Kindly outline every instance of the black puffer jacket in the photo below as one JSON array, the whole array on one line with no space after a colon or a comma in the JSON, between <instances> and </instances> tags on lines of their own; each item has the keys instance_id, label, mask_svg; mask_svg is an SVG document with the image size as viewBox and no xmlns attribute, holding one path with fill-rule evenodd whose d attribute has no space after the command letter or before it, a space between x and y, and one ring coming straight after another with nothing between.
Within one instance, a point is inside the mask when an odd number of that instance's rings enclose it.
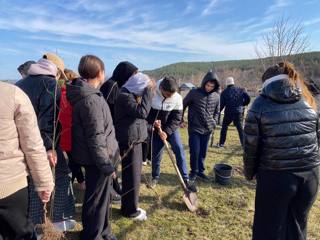
<instances>
[{"instance_id":1,"label":"black puffer jacket","mask_svg":"<svg viewBox=\"0 0 320 240\"><path fill-rule=\"evenodd\" d=\"M130 93L126 88L121 88L120 92L117 99L115 107L115 124L117 140L121 146L127 147L134 143L140 143L145 141L148 137L147 124L146 118L148 117L150 111L153 93L149 87L145 89L141 98L141 102L139 104L133 93Z\"/></svg>"},{"instance_id":2,"label":"black puffer jacket","mask_svg":"<svg viewBox=\"0 0 320 240\"><path fill-rule=\"evenodd\" d=\"M248 180L252 179L259 169L278 170L301 170L311 168L320 164L318 143L320 134L319 129L319 119L318 115L301 96L299 89L294 89L290 84L288 80L278 80L264 87L260 96L255 100L250 109L247 116L244 131L244 161L245 175Z\"/></svg>"},{"instance_id":3,"label":"black puffer jacket","mask_svg":"<svg viewBox=\"0 0 320 240\"><path fill-rule=\"evenodd\" d=\"M98 89L93 88L85 81L81 79L77 79L73 81L71 85L67 85L67 98L73 108L72 117L72 156L74 161L82 165L96 165L104 174L109 175L114 171L114 164L119 156L119 151L118 144L115 137L115 132L112 119L109 108L101 93Z\"/></svg>"},{"instance_id":4,"label":"black puffer jacket","mask_svg":"<svg viewBox=\"0 0 320 240\"><path fill-rule=\"evenodd\" d=\"M54 76L44 75L30 75L24 79L23 79L15 84L20 88L27 94L31 101L35 111L38 121L40 131L46 150L52 149L52 142L54 130L54 110L56 106L56 120L59 112L58 107L60 106L60 102L61 90L57 87L57 82ZM61 128L58 125L56 133L56 136L58 136ZM56 92L56 98L55 95L55 90Z\"/></svg>"},{"instance_id":5,"label":"black puffer jacket","mask_svg":"<svg viewBox=\"0 0 320 240\"><path fill-rule=\"evenodd\" d=\"M188 129L189 133L209 134L215 127L218 120L220 108L220 96L218 93L219 87L220 87L217 76L214 72L208 72L205 76L202 81L201 87L196 89L192 89L183 100L183 112L185 112L186 108L189 107L188 116ZM209 94L205 90L205 86L207 82L213 80L215 83L215 88Z\"/></svg>"},{"instance_id":6,"label":"black puffer jacket","mask_svg":"<svg viewBox=\"0 0 320 240\"><path fill-rule=\"evenodd\" d=\"M224 108L225 109L224 114L229 116L242 115L244 112L244 106L247 106L250 102L250 97L247 92L243 88L237 87L233 85L229 85L226 89L222 91L220 99L220 108L221 112Z\"/></svg>"},{"instance_id":7,"label":"black puffer jacket","mask_svg":"<svg viewBox=\"0 0 320 240\"><path fill-rule=\"evenodd\" d=\"M125 61L119 63L114 70L113 73L112 77L105 82L101 87L100 90L102 93L109 106L113 118L114 120L114 113L115 103L119 93L120 89L130 77L135 72L139 69L138 68L130 62Z\"/></svg>"}]
</instances>

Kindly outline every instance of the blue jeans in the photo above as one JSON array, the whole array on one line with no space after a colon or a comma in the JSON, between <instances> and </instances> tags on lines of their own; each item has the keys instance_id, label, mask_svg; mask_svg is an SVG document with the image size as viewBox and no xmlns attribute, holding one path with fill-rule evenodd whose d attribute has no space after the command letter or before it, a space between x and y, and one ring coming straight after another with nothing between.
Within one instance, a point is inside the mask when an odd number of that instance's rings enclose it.
<instances>
[{"instance_id":1,"label":"blue jeans","mask_svg":"<svg viewBox=\"0 0 320 240\"><path fill-rule=\"evenodd\" d=\"M189 179L184 149L182 144L180 135L179 130L176 130L176 131L169 136L168 136L167 140L171 146L176 158L177 165L182 176L185 180ZM155 131L153 135L152 148L152 177L158 179L160 176L160 165L163 153L164 145L163 141L162 141L159 136Z\"/></svg>"},{"instance_id":2,"label":"blue jeans","mask_svg":"<svg viewBox=\"0 0 320 240\"><path fill-rule=\"evenodd\" d=\"M189 138L190 158L190 164L191 168L190 175L195 176L198 174L203 174L205 170L204 162L206 157L206 155L208 148L208 144L210 136L210 132L209 134L189 133Z\"/></svg>"}]
</instances>

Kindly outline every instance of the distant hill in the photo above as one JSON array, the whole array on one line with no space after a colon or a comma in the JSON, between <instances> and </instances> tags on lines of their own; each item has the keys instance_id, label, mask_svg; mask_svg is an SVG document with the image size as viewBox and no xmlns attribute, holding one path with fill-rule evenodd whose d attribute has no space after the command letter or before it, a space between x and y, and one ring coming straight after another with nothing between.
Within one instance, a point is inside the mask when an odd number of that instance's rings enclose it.
<instances>
[{"instance_id":1,"label":"distant hill","mask_svg":"<svg viewBox=\"0 0 320 240\"><path fill-rule=\"evenodd\" d=\"M271 65L272 59L266 58L267 59L236 60L209 62L183 62L172 64L156 69L144 72L157 80L165 76L173 76L181 82L191 82L198 85L206 72L211 69L216 71L220 79L220 81L224 79L228 76L233 76L240 86L244 87L251 91L256 91L261 85L261 76L264 70L261 60L267 65ZM306 79L311 79L320 84L320 52L309 52L307 53L291 56L289 60L293 62Z\"/></svg>"}]
</instances>

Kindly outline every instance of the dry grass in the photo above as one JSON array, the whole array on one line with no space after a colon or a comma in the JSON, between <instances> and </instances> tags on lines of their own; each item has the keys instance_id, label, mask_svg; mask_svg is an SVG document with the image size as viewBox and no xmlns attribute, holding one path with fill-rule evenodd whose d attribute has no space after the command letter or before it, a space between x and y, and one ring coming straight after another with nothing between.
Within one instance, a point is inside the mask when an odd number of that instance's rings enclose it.
<instances>
[{"instance_id":1,"label":"dry grass","mask_svg":"<svg viewBox=\"0 0 320 240\"><path fill-rule=\"evenodd\" d=\"M173 168L167 155L165 155L162 164L160 182L156 189L162 199L160 205L155 193L143 184L141 188L140 206L147 210L148 218L147 222L139 223L123 218L119 214L119 206L113 206L111 219L113 232L120 240L169 240L176 239L227 240L235 239L240 240L248 240L251 236L251 227L253 219L254 207L255 184L246 181L241 173L242 169L242 153L239 144L237 133L233 127L228 131L228 137L225 149L210 148L208 152L206 164L207 168L207 174L214 176L212 169L215 163L225 162L232 165L235 169L233 180L231 185L226 187L220 186L214 182L210 183L198 183L199 190L198 197L200 201L201 210L196 214L188 212L182 201L182 194ZM309 239L312 240L320 239L320 196L311 211L309 222ZM81 230L81 225L79 224L76 231L67 233L67 239L73 240L78 238L79 231ZM189 160L186 129L181 131L186 150L187 158ZM80 220L81 203L77 203L77 220ZM145 174L149 177L151 168L148 166L143 169ZM215 132L215 139L218 139L220 128ZM82 199L79 195L77 199Z\"/></svg>"}]
</instances>

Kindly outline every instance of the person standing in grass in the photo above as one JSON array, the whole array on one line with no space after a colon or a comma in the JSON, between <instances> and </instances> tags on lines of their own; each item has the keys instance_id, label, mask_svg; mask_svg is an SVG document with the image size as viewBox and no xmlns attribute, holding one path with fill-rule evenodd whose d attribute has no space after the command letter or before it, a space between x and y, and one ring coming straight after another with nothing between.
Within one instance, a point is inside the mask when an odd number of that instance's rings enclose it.
<instances>
[{"instance_id":1,"label":"person standing in grass","mask_svg":"<svg viewBox=\"0 0 320 240\"><path fill-rule=\"evenodd\" d=\"M189 178L186 161L184 148L181 139L179 128L182 119L183 105L183 101L181 96L178 92L178 85L175 78L171 77L165 77L157 82L156 93L152 100L152 107L148 119L148 123L153 129L150 139L151 143L151 147L150 147L152 159L152 178L151 187L155 187L159 181L160 175L160 165L164 148L164 140L167 140L171 146L176 158L178 168L188 189L193 192L197 192L197 188ZM160 127L162 128L162 132L158 132Z\"/></svg>"},{"instance_id":2,"label":"person standing in grass","mask_svg":"<svg viewBox=\"0 0 320 240\"><path fill-rule=\"evenodd\" d=\"M72 106L72 157L75 162L84 166L86 177L86 186L82 209L82 218L83 230L81 234L81 239L85 240L92 239L101 239L112 240L116 239L111 233L111 225L109 221L110 200L112 185L112 178L115 177L115 170L114 166L115 162L119 157L119 151L118 144L115 137L115 132L111 115L109 108L99 89L105 78L105 70L103 61L97 57L92 55L86 55L81 58L78 68L78 71L81 77L72 81L72 83L67 85L67 98Z\"/></svg>"},{"instance_id":3,"label":"person standing in grass","mask_svg":"<svg viewBox=\"0 0 320 240\"><path fill-rule=\"evenodd\" d=\"M217 145L218 148L223 148L225 143L227 134L228 126L233 122L237 129L241 145L243 145L243 127L244 107L250 103L250 97L246 91L242 88L235 86L234 79L233 77L228 77L226 80L226 88L222 91L220 99L220 111L224 110L224 116L221 129L219 142Z\"/></svg>"},{"instance_id":4,"label":"person standing in grass","mask_svg":"<svg viewBox=\"0 0 320 240\"><path fill-rule=\"evenodd\" d=\"M32 223L28 218L28 198L27 175L31 175L33 179L35 190L42 203L47 203L50 199L51 193L54 186L53 179L45 148L38 127L37 118L32 105L27 95L16 86L6 83L0 82L0 185L0 239L14 239L37 240Z\"/></svg>"},{"instance_id":5,"label":"person standing in grass","mask_svg":"<svg viewBox=\"0 0 320 240\"><path fill-rule=\"evenodd\" d=\"M121 209L122 215L136 220L142 221L147 219L146 211L138 207L143 155L142 143L145 142L148 136L146 119L150 111L153 95L154 95L155 83L150 80L148 76L142 73L137 73L130 77L126 83L121 88L116 101L115 110L115 122L116 136L118 141L122 156L127 155L121 160L122 170L122 186Z\"/></svg>"},{"instance_id":6,"label":"person standing in grass","mask_svg":"<svg viewBox=\"0 0 320 240\"><path fill-rule=\"evenodd\" d=\"M320 125L316 102L312 95L306 86L304 81L291 63L283 62L267 69L262 77L263 85L261 94L256 99L249 110L245 123L244 134L244 169L245 177L249 180L257 179L255 206L255 211L253 227L253 240L307 240L308 213L316 199L319 183L319 171L320 159L319 155Z\"/></svg>"},{"instance_id":7,"label":"person standing in grass","mask_svg":"<svg viewBox=\"0 0 320 240\"><path fill-rule=\"evenodd\" d=\"M211 71L205 75L199 88L190 90L190 91L183 100L183 115L187 107L188 109L188 128L189 138L190 162L191 170L189 176L193 182L198 177L202 180L209 181L209 177L205 173L205 166L204 162L208 148L208 144L210 137L214 130L218 121L220 105L220 95L218 94L219 84L217 75ZM184 127L184 123L182 121L182 127Z\"/></svg>"},{"instance_id":8,"label":"person standing in grass","mask_svg":"<svg viewBox=\"0 0 320 240\"><path fill-rule=\"evenodd\" d=\"M58 122L59 108L61 92L57 81L64 77L64 62L59 56L53 53L46 53L38 62L30 65L27 77L15 84L26 93L30 99L36 114L40 131L47 153L51 166L55 168L55 190L52 221L56 229L60 231L65 231L74 228L76 223L73 219L75 211L75 207L72 187L70 183L69 170L67 163L59 144L59 137L61 132L60 125ZM31 176L29 179L29 216L35 225L44 223L44 206L35 190Z\"/></svg>"}]
</instances>

